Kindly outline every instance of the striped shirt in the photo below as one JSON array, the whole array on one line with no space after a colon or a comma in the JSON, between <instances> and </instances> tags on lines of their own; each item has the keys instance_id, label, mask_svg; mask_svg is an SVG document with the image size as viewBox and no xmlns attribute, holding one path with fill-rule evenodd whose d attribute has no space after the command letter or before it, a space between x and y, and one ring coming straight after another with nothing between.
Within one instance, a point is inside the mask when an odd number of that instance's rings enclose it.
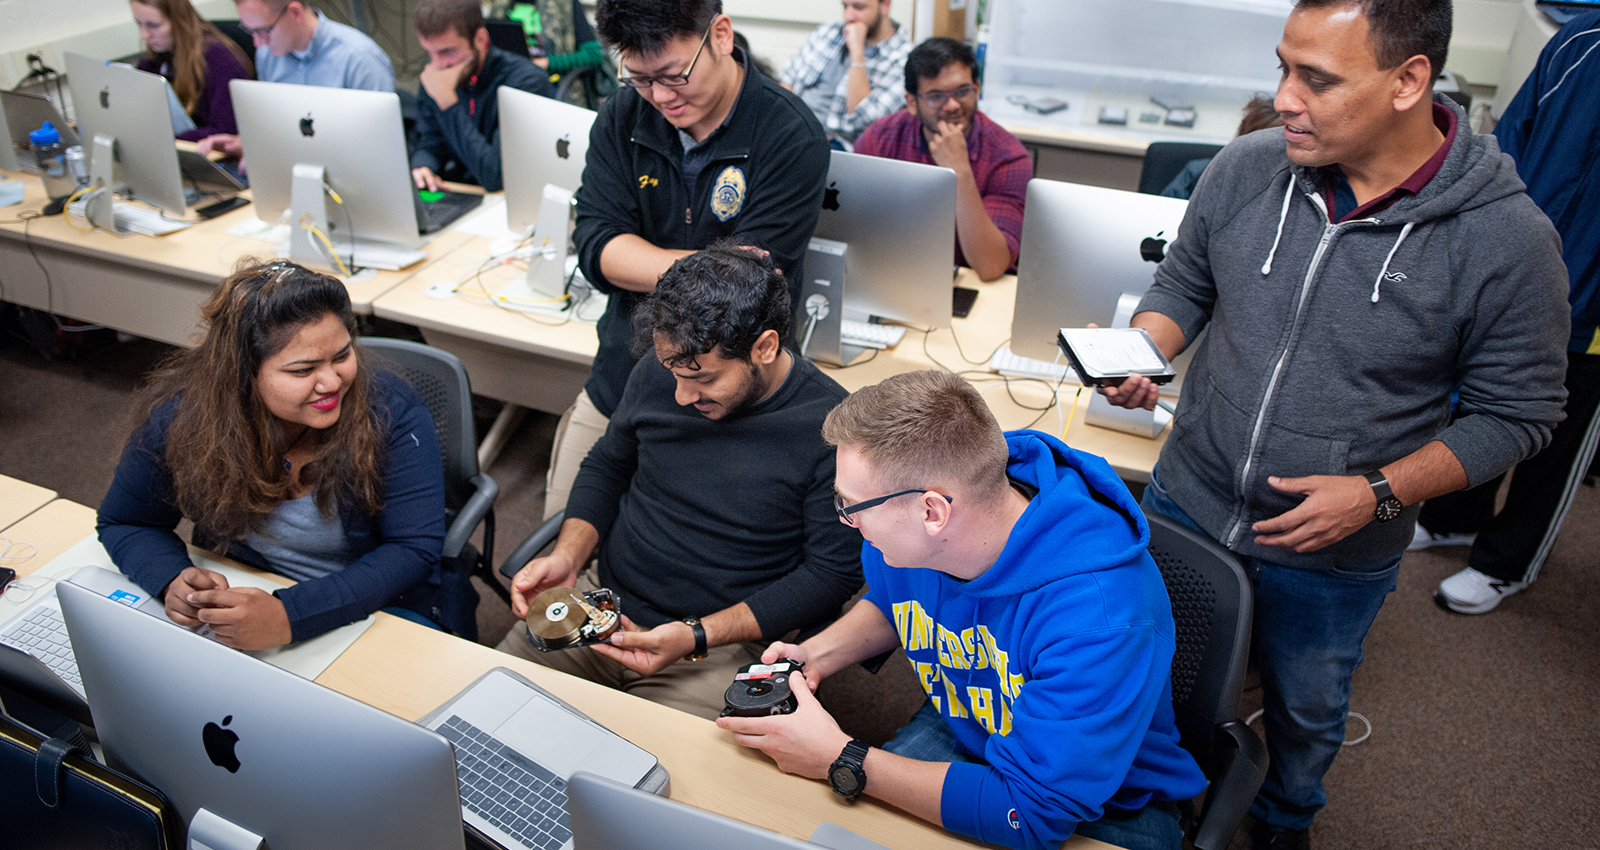
<instances>
[{"instance_id":1,"label":"striped shirt","mask_svg":"<svg viewBox=\"0 0 1600 850\"><path fill-rule=\"evenodd\" d=\"M831 138L853 141L870 125L903 105L905 62L912 47L907 28L896 23L894 33L887 39L865 47L863 55L871 91L852 113L847 110L847 85L849 55L843 32L843 22L833 22L819 27L779 74L779 82L787 85L811 106ZM831 91L822 90L823 82L834 80Z\"/></svg>"}]
</instances>

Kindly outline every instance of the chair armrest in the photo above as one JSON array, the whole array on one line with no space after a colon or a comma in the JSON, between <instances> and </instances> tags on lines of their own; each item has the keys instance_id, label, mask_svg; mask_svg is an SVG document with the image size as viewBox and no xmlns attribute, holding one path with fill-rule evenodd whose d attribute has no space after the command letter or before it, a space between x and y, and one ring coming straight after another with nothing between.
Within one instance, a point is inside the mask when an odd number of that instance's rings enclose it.
<instances>
[{"instance_id":1,"label":"chair armrest","mask_svg":"<svg viewBox=\"0 0 1600 850\"><path fill-rule=\"evenodd\" d=\"M446 534L441 555L445 558L451 558L459 556L470 536L493 506L498 494L498 483L487 474L479 473L468 480L475 486L476 490L459 512Z\"/></svg>"},{"instance_id":2,"label":"chair armrest","mask_svg":"<svg viewBox=\"0 0 1600 850\"><path fill-rule=\"evenodd\" d=\"M537 529L520 543L501 565L499 571L506 579L514 578L517 572L557 538L566 513L562 510L547 520Z\"/></svg>"},{"instance_id":3,"label":"chair armrest","mask_svg":"<svg viewBox=\"0 0 1600 850\"><path fill-rule=\"evenodd\" d=\"M1231 738L1238 752L1221 778L1213 782L1209 788L1202 820L1193 840L1195 850L1226 850L1262 784L1268 769L1268 754L1259 736L1241 721L1232 720L1216 727Z\"/></svg>"}]
</instances>

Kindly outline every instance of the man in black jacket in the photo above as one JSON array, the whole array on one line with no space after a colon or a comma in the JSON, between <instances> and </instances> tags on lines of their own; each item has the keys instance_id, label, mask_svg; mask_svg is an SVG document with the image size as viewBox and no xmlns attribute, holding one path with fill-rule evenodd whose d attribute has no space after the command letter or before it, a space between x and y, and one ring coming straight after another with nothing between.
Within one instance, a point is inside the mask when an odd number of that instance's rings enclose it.
<instances>
[{"instance_id":1,"label":"man in black jacket","mask_svg":"<svg viewBox=\"0 0 1600 850\"><path fill-rule=\"evenodd\" d=\"M417 142L411 156L413 180L419 189L439 191L444 179L476 183L489 192L503 189L497 91L502 85L545 96L555 93L547 74L528 59L491 46L478 0L420 0L414 15L418 39L430 60L419 76Z\"/></svg>"},{"instance_id":2,"label":"man in black jacket","mask_svg":"<svg viewBox=\"0 0 1600 850\"><path fill-rule=\"evenodd\" d=\"M626 620L608 644L543 653L532 649L524 623L513 627L499 649L704 717L714 718L724 705L722 696L738 667L758 661L767 641L828 622L862 583L859 533L838 521L834 503L834 456L820 435L822 422L847 392L784 344L790 327L789 288L769 257L726 241L674 263L638 307L635 351L648 352L635 366L605 434L581 464L557 543L549 556L532 561L515 576L512 590L514 612L524 618L537 594L553 586L606 587L618 593ZM598 547L598 575L582 570ZM535 609L537 623L550 609Z\"/></svg>"},{"instance_id":3,"label":"man in black jacket","mask_svg":"<svg viewBox=\"0 0 1600 850\"><path fill-rule=\"evenodd\" d=\"M673 261L726 236L768 252L791 286L791 306L797 306L801 261L819 215L829 160L826 134L805 102L759 73L748 72L749 57L734 46L732 21L721 13L721 0L600 0L596 15L599 36L620 51L623 89L606 102L593 125L583 182L576 196L577 222L574 237L584 275L611 299L598 325L599 347L587 386L559 425L545 500L547 518L562 508L579 465L618 404L632 365L630 315Z\"/></svg>"}]
</instances>

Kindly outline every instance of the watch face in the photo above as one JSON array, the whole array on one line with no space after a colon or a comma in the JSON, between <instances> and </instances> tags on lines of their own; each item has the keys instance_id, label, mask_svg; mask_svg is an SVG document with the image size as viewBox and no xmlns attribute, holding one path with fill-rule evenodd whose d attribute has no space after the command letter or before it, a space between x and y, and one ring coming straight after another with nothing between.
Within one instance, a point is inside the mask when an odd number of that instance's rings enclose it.
<instances>
[{"instance_id":1,"label":"watch face","mask_svg":"<svg viewBox=\"0 0 1600 850\"><path fill-rule=\"evenodd\" d=\"M1380 522L1387 522L1395 519L1403 512L1403 506L1397 498L1389 497L1379 502L1375 510L1375 518Z\"/></svg>"},{"instance_id":2,"label":"watch face","mask_svg":"<svg viewBox=\"0 0 1600 850\"><path fill-rule=\"evenodd\" d=\"M854 796L860 792L860 784L855 772L847 765L835 765L830 770L829 776L831 785L837 793L846 796Z\"/></svg>"}]
</instances>

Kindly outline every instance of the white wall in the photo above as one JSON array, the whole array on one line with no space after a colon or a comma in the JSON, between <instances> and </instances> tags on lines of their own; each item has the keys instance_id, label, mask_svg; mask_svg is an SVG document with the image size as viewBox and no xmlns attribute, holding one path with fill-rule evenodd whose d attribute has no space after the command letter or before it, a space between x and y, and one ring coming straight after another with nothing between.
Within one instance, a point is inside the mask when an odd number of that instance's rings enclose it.
<instances>
[{"instance_id":1,"label":"white wall","mask_svg":"<svg viewBox=\"0 0 1600 850\"><path fill-rule=\"evenodd\" d=\"M0 87L13 87L29 70L25 57L30 52L39 53L47 65L64 71L63 52L70 51L107 59L139 51L140 43L126 0L0 0ZM230 18L235 16L231 0L197 0L196 7L206 17Z\"/></svg>"}]
</instances>

